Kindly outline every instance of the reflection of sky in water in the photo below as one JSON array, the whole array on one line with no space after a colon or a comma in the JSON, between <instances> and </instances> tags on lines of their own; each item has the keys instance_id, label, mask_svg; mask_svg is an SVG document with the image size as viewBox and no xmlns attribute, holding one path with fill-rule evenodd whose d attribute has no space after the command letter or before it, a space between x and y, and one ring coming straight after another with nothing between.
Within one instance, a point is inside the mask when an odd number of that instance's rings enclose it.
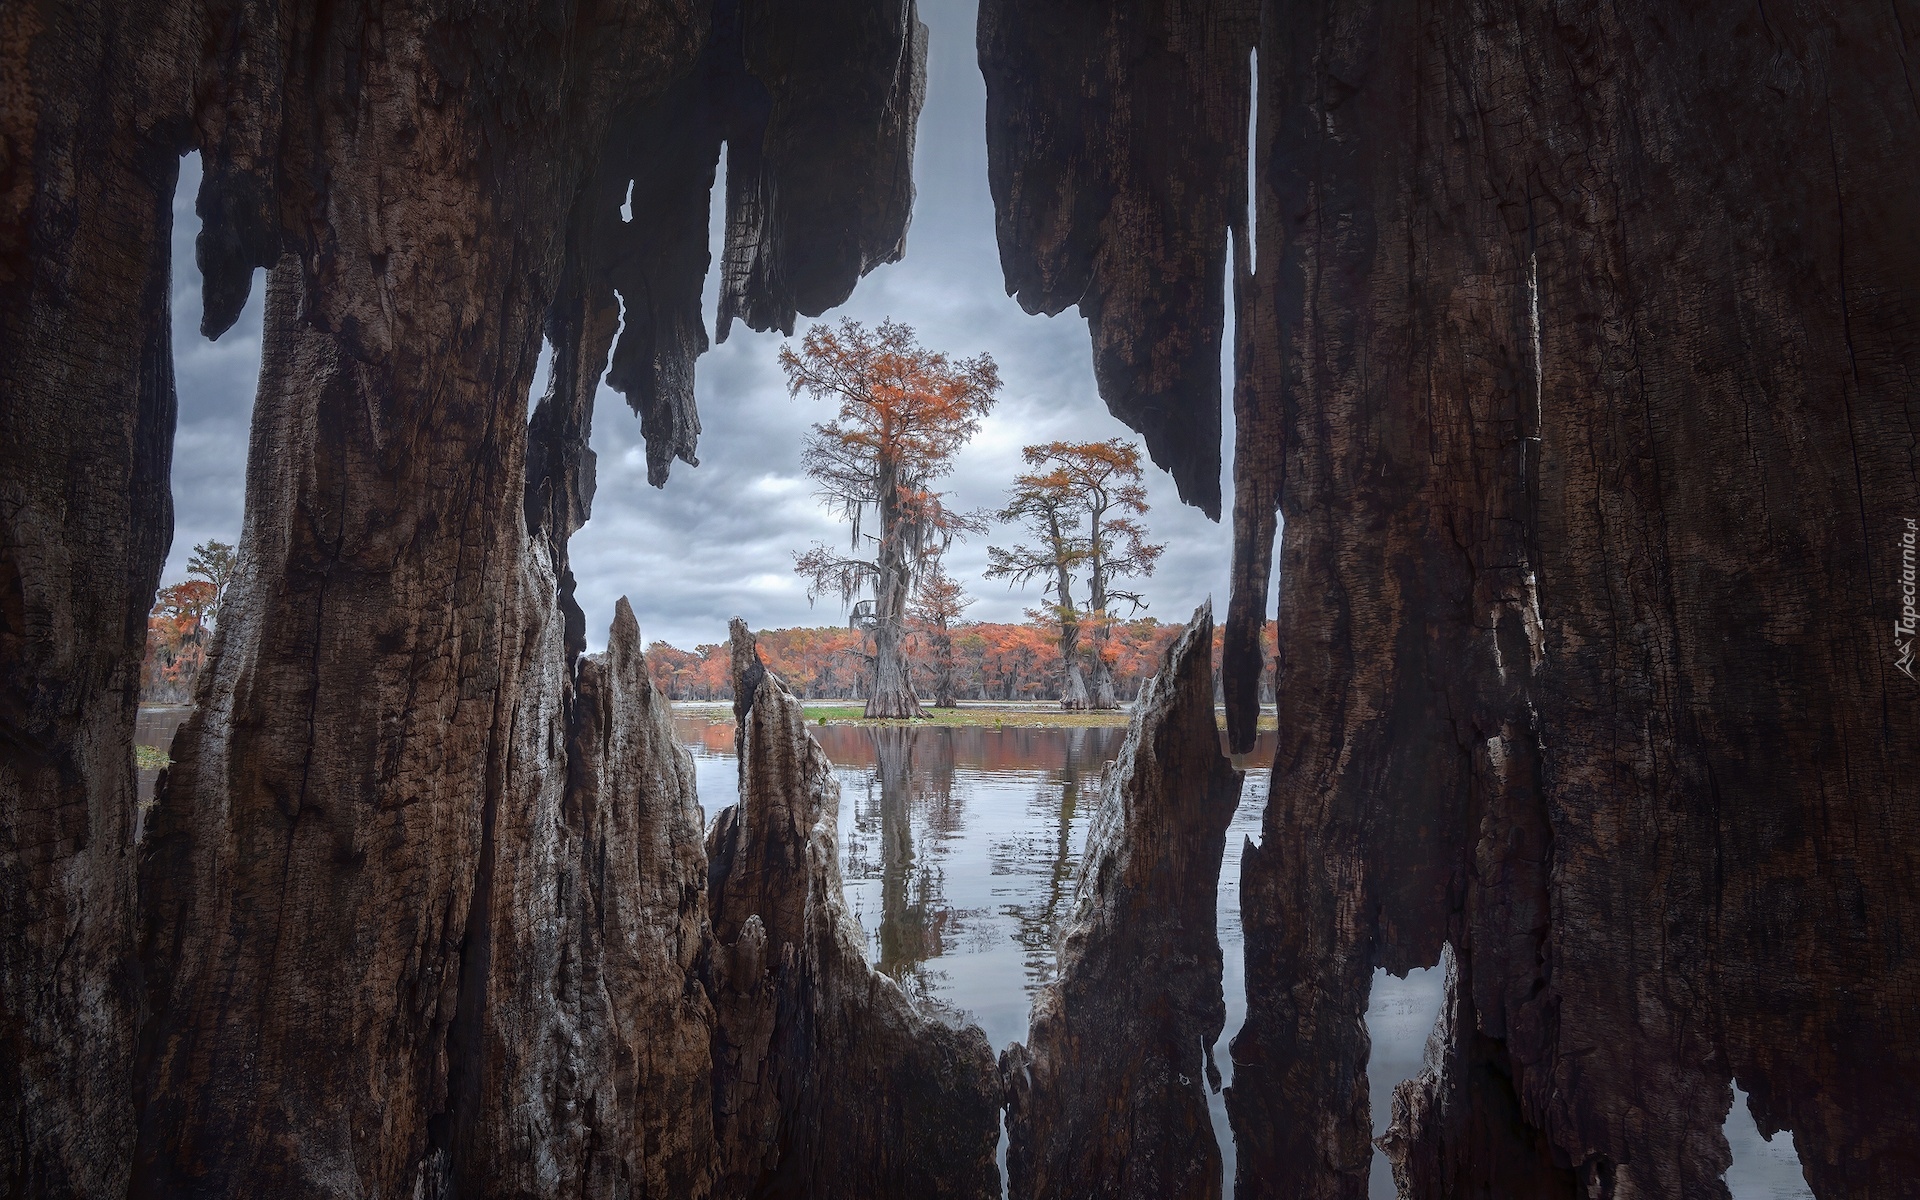
<instances>
[{"instance_id":1,"label":"reflection of sky in water","mask_svg":"<svg viewBox=\"0 0 1920 1200\"><path fill-rule=\"evenodd\" d=\"M840 843L847 901L868 935L868 957L906 986L970 1014L997 1050L1025 1036L1031 993L1053 970L1053 934L1071 909L1074 877L1105 767L1121 751L1125 729L952 728L884 729L839 725L811 729L834 763L841 786ZM1366 1019L1373 1047L1368 1072L1376 1136L1386 1130L1394 1084L1417 1073L1441 1000L1444 970L1415 970L1404 981L1377 970ZM1247 838L1257 838L1267 795L1267 773L1251 771L1227 836L1218 908L1227 1020L1214 1056L1228 1084L1233 1070L1226 1044L1245 1017L1243 944L1239 913L1240 858ZM1740 1096L1726 1125L1735 1162L1726 1179L1735 1200L1793 1200L1809 1196L1788 1133L1762 1141ZM694 753L701 801L709 817L737 796L731 726L688 714L675 723ZM1222 1095L1211 1100L1230 1194L1234 1159ZM1390 1170L1383 1155L1374 1155L1369 1200L1394 1197ZM1270 761L1274 735L1265 734L1255 756Z\"/></svg>"}]
</instances>

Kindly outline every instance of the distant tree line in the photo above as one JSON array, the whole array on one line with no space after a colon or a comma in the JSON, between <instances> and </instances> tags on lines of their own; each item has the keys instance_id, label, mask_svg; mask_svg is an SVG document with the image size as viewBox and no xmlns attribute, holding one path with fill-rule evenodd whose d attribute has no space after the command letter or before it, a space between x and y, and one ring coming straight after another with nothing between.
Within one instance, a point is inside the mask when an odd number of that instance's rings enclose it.
<instances>
[{"instance_id":1,"label":"distant tree line","mask_svg":"<svg viewBox=\"0 0 1920 1200\"><path fill-rule=\"evenodd\" d=\"M943 628L922 615L911 618L903 642L908 674L918 691L938 696L943 675L952 700L1052 702L1060 700L1063 675L1060 668L1058 623L1043 612L1027 623L954 622ZM841 627L801 627L760 631L755 634L766 664L799 696L810 699L867 700L870 638L861 630ZM656 684L673 700L710 701L731 699L728 646L724 643L701 644L689 651L658 640L645 648L649 670ZM1183 627L1150 618L1111 621L1099 649L1118 698L1131 702L1156 668L1160 654ZM1262 701L1272 699L1270 670L1262 686ZM1270 650L1275 643L1273 623L1269 622L1264 643ZM1219 656L1220 630L1215 631L1215 657Z\"/></svg>"}]
</instances>

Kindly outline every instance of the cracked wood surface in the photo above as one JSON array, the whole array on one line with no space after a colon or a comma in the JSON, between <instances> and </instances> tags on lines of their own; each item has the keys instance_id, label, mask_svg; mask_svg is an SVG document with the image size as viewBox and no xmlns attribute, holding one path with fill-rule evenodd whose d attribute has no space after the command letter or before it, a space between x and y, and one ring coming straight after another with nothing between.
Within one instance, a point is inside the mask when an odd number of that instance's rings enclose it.
<instances>
[{"instance_id":1,"label":"cracked wood surface","mask_svg":"<svg viewBox=\"0 0 1920 1200\"><path fill-rule=\"evenodd\" d=\"M1228 826L1240 797L1242 778L1222 753L1213 708L1212 616L1204 606L1169 647L1135 707L1126 743L1108 772L1076 880L1073 913L1060 934L1057 976L1035 996L1027 1042L1012 1044L1000 1058L1007 1099L1009 1196L1058 1200L1216 1200L1222 1193L1222 1164L1205 1088L1221 1084L1211 1050L1225 1023L1221 951L1217 935L1218 879Z\"/></svg>"},{"instance_id":2,"label":"cracked wood surface","mask_svg":"<svg viewBox=\"0 0 1920 1200\"><path fill-rule=\"evenodd\" d=\"M702 1130L704 985L690 975L705 857L686 858L688 808L617 626L610 666L577 662L585 641L565 549L592 501L591 398L612 343L609 248L589 240L599 166L661 139L661 98L717 56L753 120L732 129L741 199L727 293L756 325L839 302L864 270L901 252L923 36L910 4L801 6L686 3L436 6L144 0L116 8L62 3L7 8L0 274L6 428L36 468L9 476L0 656L8 680L0 803L9 836L1 1035L9 1042L0 1169L9 1189L60 1194L698 1194L716 1168ZM172 422L166 252L177 154L201 149L205 331L229 327L262 266L271 272L239 577L140 853L136 912L130 747L143 619L167 541L167 472ZM642 404L649 443L691 458L690 353L667 348L665 402ZM553 388L529 429L524 410L544 327L558 334ZM712 167L654 159L649 182L698 192ZM705 254L674 264L670 289L697 297Z\"/></svg>"},{"instance_id":3,"label":"cracked wood surface","mask_svg":"<svg viewBox=\"0 0 1920 1200\"><path fill-rule=\"evenodd\" d=\"M1456 1194L1511 1184L1616 1197L1723 1195L1723 1120L1737 1077L1763 1130L1790 1128L1816 1195L1899 1195L1916 1172L1920 1034L1916 852L1920 838L1920 693L1893 665L1901 522L1920 511L1912 442L1920 242L1909 219L1920 117L1906 73L1920 19L1905 6L1694 7L1321 0L1264 4L1245 40L1179 42L1225 81L1257 38L1259 75L1251 261L1236 260L1235 576L1224 676L1235 743L1245 744L1275 504L1282 508L1279 751L1262 839L1242 860L1249 1005L1230 1094L1240 1196L1364 1196L1371 1154L1363 1021L1373 969L1427 965L1454 946L1452 997L1427 1077L1402 1089L1392 1147L1407 1195ZM1008 285L1054 310L1080 295L1092 254L1128 261L1143 278L1186 278L1194 268L1171 250L1191 214L1148 214L1144 227L1111 220L1112 177L1132 168L1135 88L1088 83L1150 70L1163 7L1145 0L1050 21L983 9L981 47ZM1138 299L1097 319L1128 330L1136 363L1191 346L1191 322ZM1161 164L1166 187L1231 189L1185 148ZM1171 139L1184 148L1218 144L1211 113L1173 108ZM1101 392L1124 419L1153 370ZM1232 5L1182 11L1222 32L1241 19Z\"/></svg>"},{"instance_id":4,"label":"cracked wood surface","mask_svg":"<svg viewBox=\"0 0 1920 1200\"><path fill-rule=\"evenodd\" d=\"M716 1110L725 1194L773 1198L831 1196L998 1197L999 1078L991 1049L980 1029L911 996L867 961L864 934L844 902L837 843L840 790L829 760L807 731L803 706L763 664L745 623L735 617L731 633L740 801L717 815L707 837L715 944L710 984L723 1034L715 1049Z\"/></svg>"}]
</instances>

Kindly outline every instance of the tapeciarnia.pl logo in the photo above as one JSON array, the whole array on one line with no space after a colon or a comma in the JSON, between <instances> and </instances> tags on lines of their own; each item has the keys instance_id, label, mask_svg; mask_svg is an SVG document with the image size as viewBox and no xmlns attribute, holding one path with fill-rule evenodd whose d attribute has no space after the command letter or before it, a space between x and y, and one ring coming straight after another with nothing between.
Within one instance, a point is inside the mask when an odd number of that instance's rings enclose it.
<instances>
[{"instance_id":1,"label":"tapeciarnia.pl logo","mask_svg":"<svg viewBox=\"0 0 1920 1200\"><path fill-rule=\"evenodd\" d=\"M1902 567L1900 575L1901 612L1894 624L1895 646L1897 654L1896 667L1910 678L1920 682L1915 675L1915 644L1916 628L1920 626L1920 612L1916 608L1916 540L1920 533L1920 523L1914 518L1906 518L1902 539Z\"/></svg>"}]
</instances>

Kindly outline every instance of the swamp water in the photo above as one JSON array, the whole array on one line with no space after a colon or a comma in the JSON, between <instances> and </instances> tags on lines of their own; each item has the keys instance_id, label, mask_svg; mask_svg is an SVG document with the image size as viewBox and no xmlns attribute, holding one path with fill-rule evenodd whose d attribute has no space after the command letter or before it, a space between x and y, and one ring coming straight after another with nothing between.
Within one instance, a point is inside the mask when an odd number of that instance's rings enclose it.
<instances>
[{"instance_id":1,"label":"swamp water","mask_svg":"<svg viewBox=\"0 0 1920 1200\"><path fill-rule=\"evenodd\" d=\"M839 843L847 903L867 934L869 959L906 988L962 1011L981 1026L996 1052L1025 1037L1032 994L1054 971L1054 934L1072 912L1075 876L1106 766L1119 756L1126 728L870 726L831 724L808 726L832 762L841 787ZM1426 1040L1440 1009L1444 972L1437 966L1400 978L1376 970L1366 1021L1372 1043L1368 1072L1375 1136L1386 1132L1394 1087L1420 1070ZM1243 940L1239 910L1240 859L1247 839L1258 838L1270 781L1267 769L1248 770L1240 803L1227 834L1217 910L1227 1019L1214 1055L1227 1085L1233 1081L1227 1043L1245 1019ZM1726 1178L1734 1200L1811 1200L1788 1133L1763 1141L1740 1096L1725 1124L1735 1161ZM738 796L730 705L679 707L675 729L694 756L700 802L709 820ZM1231 1196L1234 1153L1222 1094L1210 1099ZM1369 1200L1392 1200L1396 1195L1388 1162L1373 1155ZM1276 735L1264 733L1248 762L1272 762Z\"/></svg>"},{"instance_id":2,"label":"swamp water","mask_svg":"<svg viewBox=\"0 0 1920 1200\"><path fill-rule=\"evenodd\" d=\"M867 934L869 959L907 989L962 1011L981 1026L996 1052L1025 1037L1033 992L1053 976L1055 933L1072 913L1075 877L1105 770L1121 753L1126 728L829 726L808 727L834 764L841 787L839 841L847 903ZM1368 1018L1374 1046L1369 1071L1376 1135L1387 1128L1393 1084L1417 1072L1441 1000L1441 971L1415 971L1406 981L1378 973ZM1227 1085L1233 1080L1227 1042L1245 1019L1245 1001L1239 899L1240 858L1246 839L1258 837L1267 794L1268 772L1249 770L1227 840L1219 888L1218 927L1223 952L1226 1023L1214 1055ZM715 709L712 717L683 710L675 719L676 730L694 755L700 801L709 820L738 797L731 711ZM1211 1095L1230 1193L1234 1159L1223 1094ZM1371 1195L1388 1200L1395 1194L1385 1158L1376 1154ZM1271 762L1276 735L1264 733L1249 761Z\"/></svg>"}]
</instances>

